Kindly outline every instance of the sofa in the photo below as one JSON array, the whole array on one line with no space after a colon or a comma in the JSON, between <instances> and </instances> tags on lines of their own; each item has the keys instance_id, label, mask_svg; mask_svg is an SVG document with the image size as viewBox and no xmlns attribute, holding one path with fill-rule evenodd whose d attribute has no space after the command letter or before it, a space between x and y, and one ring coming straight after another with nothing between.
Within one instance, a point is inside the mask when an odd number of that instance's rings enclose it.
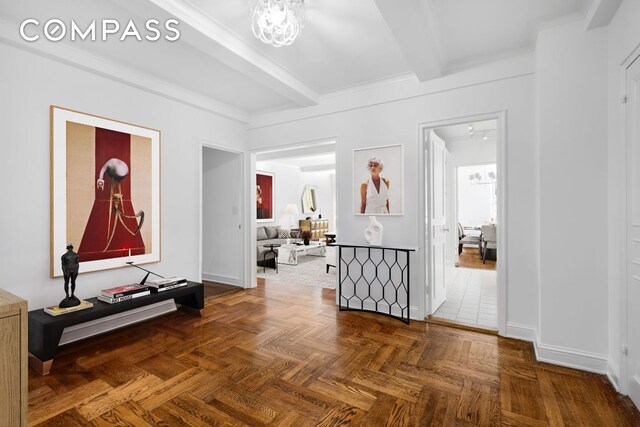
<instances>
[{"instance_id":1,"label":"sofa","mask_svg":"<svg viewBox=\"0 0 640 427\"><path fill-rule=\"evenodd\" d=\"M287 244L287 238L298 238L297 233L293 232L289 237L289 231L290 230L275 226L259 226L256 230L257 258L258 262L262 261L264 253L271 250L269 247L265 247L265 245L276 244ZM278 253L278 248L274 248L274 252Z\"/></svg>"}]
</instances>

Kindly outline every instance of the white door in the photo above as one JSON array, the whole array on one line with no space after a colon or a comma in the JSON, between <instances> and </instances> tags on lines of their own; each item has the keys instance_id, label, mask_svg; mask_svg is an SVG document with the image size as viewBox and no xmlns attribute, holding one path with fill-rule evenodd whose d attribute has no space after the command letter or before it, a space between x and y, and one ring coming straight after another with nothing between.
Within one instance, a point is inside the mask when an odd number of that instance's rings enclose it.
<instances>
[{"instance_id":1,"label":"white door","mask_svg":"<svg viewBox=\"0 0 640 427\"><path fill-rule=\"evenodd\" d=\"M627 124L630 153L628 163L629 184L628 191L628 254L627 269L628 273L627 284L626 305L627 324L626 341L628 354L626 360L626 380L628 387L628 394L635 404L640 408L640 328L637 327L640 323L640 56L627 70Z\"/></svg>"},{"instance_id":2,"label":"white door","mask_svg":"<svg viewBox=\"0 0 640 427\"><path fill-rule=\"evenodd\" d=\"M429 274L430 304L430 314L434 313L446 301L446 286L445 275L447 227L446 223L445 194L445 180L447 152L443 141L433 131L429 131L427 154L427 169L426 174L428 181L427 186L428 214L427 229L428 247L427 262Z\"/></svg>"}]
</instances>

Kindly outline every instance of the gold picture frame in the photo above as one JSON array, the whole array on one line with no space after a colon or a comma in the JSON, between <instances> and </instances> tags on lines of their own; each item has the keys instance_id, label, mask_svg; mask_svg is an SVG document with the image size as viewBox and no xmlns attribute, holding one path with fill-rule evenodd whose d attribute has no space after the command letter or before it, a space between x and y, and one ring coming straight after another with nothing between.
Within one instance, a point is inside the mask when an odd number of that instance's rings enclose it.
<instances>
[{"instance_id":1,"label":"gold picture frame","mask_svg":"<svg viewBox=\"0 0 640 427\"><path fill-rule=\"evenodd\" d=\"M50 269L51 277L63 276L60 264L60 256L66 252L66 244L71 243L80 258L80 273L123 267L129 261L139 264L161 261L161 194L160 190L161 158L161 134L158 130L51 105L50 109L51 153L51 226Z\"/></svg>"}]
</instances>

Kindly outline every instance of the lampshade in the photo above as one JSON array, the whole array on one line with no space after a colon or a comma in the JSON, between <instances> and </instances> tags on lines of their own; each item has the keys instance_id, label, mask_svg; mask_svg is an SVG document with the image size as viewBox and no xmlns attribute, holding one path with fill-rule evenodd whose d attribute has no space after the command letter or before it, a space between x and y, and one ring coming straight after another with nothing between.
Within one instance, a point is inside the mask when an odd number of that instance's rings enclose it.
<instances>
[{"instance_id":1,"label":"lampshade","mask_svg":"<svg viewBox=\"0 0 640 427\"><path fill-rule=\"evenodd\" d=\"M291 215L295 215L299 213L298 209L296 204L288 204L285 209L285 213Z\"/></svg>"}]
</instances>

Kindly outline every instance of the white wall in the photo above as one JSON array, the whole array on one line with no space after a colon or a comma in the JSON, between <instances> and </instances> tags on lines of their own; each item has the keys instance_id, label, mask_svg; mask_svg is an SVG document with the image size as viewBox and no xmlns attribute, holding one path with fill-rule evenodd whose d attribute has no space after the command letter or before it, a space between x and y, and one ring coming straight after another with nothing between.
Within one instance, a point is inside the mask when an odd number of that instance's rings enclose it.
<instances>
[{"instance_id":1,"label":"white wall","mask_svg":"<svg viewBox=\"0 0 640 427\"><path fill-rule=\"evenodd\" d=\"M609 374L614 380L618 377L621 363L621 326L626 319L621 319L622 307L626 302L624 298L626 282L626 254L624 245L626 241L626 193L626 144L623 131L625 122L620 100L623 90L625 61L640 44L640 26L637 19L640 15L640 2L633 0L624 0L608 28L608 142L607 147L608 169L608 195L607 202L608 226L607 230L608 258L608 336Z\"/></svg>"},{"instance_id":2,"label":"white wall","mask_svg":"<svg viewBox=\"0 0 640 427\"><path fill-rule=\"evenodd\" d=\"M241 154L211 148L203 147L203 190L202 201L203 205L202 230L203 253L202 258L202 269L203 279L219 282L238 285L242 285L244 252L241 211L242 181L243 167Z\"/></svg>"},{"instance_id":3,"label":"white wall","mask_svg":"<svg viewBox=\"0 0 640 427\"><path fill-rule=\"evenodd\" d=\"M294 226L298 227L298 221L309 216L317 220L317 214L303 214L302 209L302 194L305 185L316 185L318 189L318 205L322 210L322 217L329 220L331 226L334 222L332 211L332 196L333 188L330 174L322 172L301 172L299 167L287 165L273 161L257 161L256 170L275 173L275 209L273 222L258 223L257 226L280 226L284 228L289 228L290 215L285 213L286 206L293 203L297 205L299 213L293 216Z\"/></svg>"},{"instance_id":4,"label":"white wall","mask_svg":"<svg viewBox=\"0 0 640 427\"><path fill-rule=\"evenodd\" d=\"M487 171L496 172L496 163L488 165L468 166L458 167L457 193L458 205L458 221L464 226L480 226L495 221L497 217L496 202L497 198L495 181L487 181ZM486 184L474 184L469 179L469 175L480 173L483 182L490 182Z\"/></svg>"},{"instance_id":5,"label":"white wall","mask_svg":"<svg viewBox=\"0 0 640 427\"><path fill-rule=\"evenodd\" d=\"M314 185L318 187L318 207L321 209L322 219L327 219L329 222L329 231L335 231L335 219L333 215L334 209L333 202L335 191L335 180L331 178L335 176L335 173L319 172L301 172L301 181L303 185ZM318 216L314 215L314 219Z\"/></svg>"},{"instance_id":6,"label":"white wall","mask_svg":"<svg viewBox=\"0 0 640 427\"><path fill-rule=\"evenodd\" d=\"M0 43L0 111L5 119L2 123L2 166L0 176L3 185L5 208L0 211L0 255L1 287L28 300L30 310L57 303L63 298L63 280L49 278L49 221L50 217L49 194L49 108L51 104L161 130L161 153L162 213L161 217L162 261L146 266L159 273L178 275L197 280L199 276L199 240L198 232L200 139L239 149L244 149L245 126L241 124L127 85ZM130 267L113 270L81 274L77 281L77 295L81 298L93 297L102 289L141 280L143 273ZM65 249L55 247L57 259Z\"/></svg>"},{"instance_id":7,"label":"white wall","mask_svg":"<svg viewBox=\"0 0 640 427\"><path fill-rule=\"evenodd\" d=\"M509 286L508 303L509 322L535 328L537 321L537 266L534 261L536 250L534 219L536 209L531 177L535 171L531 159L534 153L534 93L535 81L533 75L518 71L517 75L504 79L487 77L482 71L477 76L489 79L488 83L474 84L467 82L467 87L456 89L451 88L451 81L472 80L471 72L425 83L414 90L405 90L404 83L387 87L351 92L329 100L336 112L328 112L326 106L295 110L288 114L283 112L256 117L255 122L259 127L249 130L249 148L256 149L311 140L336 139L336 168L338 211L338 225L341 241L364 243L363 231L367 224L368 218L353 215L352 198L352 150L356 148L404 143L405 169L405 215L393 217L377 217L384 227L384 245L422 247L418 225L423 220L418 217L420 180L419 161L421 154L418 138L418 125L422 123L507 110L508 209L510 217L506 226L510 249L507 273ZM419 264L424 257L420 251L413 259L411 298L417 308L424 310L424 303L417 298ZM383 98L386 93L407 94L403 99L386 100L372 105L372 100ZM355 104L369 105L353 108ZM522 245L523 239L531 244ZM422 90L430 92L421 95Z\"/></svg>"},{"instance_id":8,"label":"white wall","mask_svg":"<svg viewBox=\"0 0 640 427\"><path fill-rule=\"evenodd\" d=\"M540 167L540 321L538 333L538 351L554 357L566 350L578 356L571 363L593 364L593 369L601 370L607 354L607 277L605 240L607 219L607 73L606 60L607 39L606 28L585 32L582 21L575 22L540 31L537 42L537 103L539 123Z\"/></svg>"}]
</instances>

